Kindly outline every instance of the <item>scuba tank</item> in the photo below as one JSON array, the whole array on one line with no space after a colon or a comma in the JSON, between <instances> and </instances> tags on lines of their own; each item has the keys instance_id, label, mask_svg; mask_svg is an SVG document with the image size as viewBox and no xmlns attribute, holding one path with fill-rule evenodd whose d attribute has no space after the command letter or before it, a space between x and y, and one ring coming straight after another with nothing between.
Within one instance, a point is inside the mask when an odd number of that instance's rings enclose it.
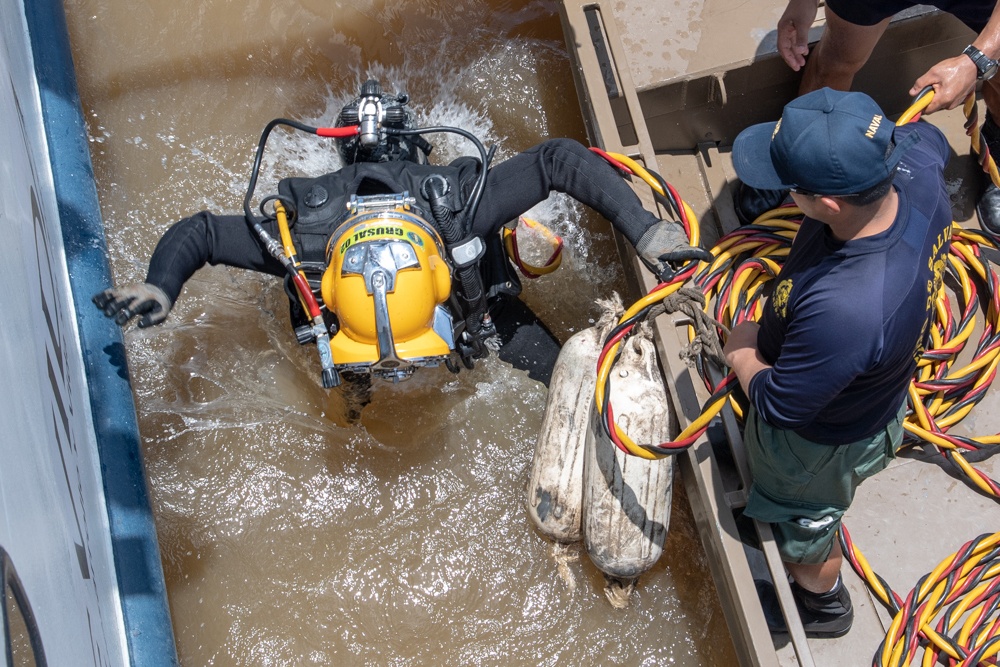
<instances>
[{"instance_id":1,"label":"scuba tank","mask_svg":"<svg viewBox=\"0 0 1000 667\"><path fill-rule=\"evenodd\" d=\"M625 606L636 579L652 567L661 556L670 518L674 456L651 460L625 454L612 443L596 420L597 411L592 409L593 417L586 435L584 469L583 528L587 552L593 562L608 578L607 598L616 606ZM623 343L611 380L610 398L615 407L615 419L638 442L663 442L671 439L672 405L667 396L649 325L643 323L637 333Z\"/></svg>"},{"instance_id":2,"label":"scuba tank","mask_svg":"<svg viewBox=\"0 0 1000 667\"><path fill-rule=\"evenodd\" d=\"M553 368L541 430L534 451L526 504L529 516L536 527L543 535L557 542L578 542L582 537L584 443L590 426L596 379L596 368L603 341L622 308L616 294L612 301L601 303L603 312L596 324L573 335L562 347Z\"/></svg>"}]
</instances>

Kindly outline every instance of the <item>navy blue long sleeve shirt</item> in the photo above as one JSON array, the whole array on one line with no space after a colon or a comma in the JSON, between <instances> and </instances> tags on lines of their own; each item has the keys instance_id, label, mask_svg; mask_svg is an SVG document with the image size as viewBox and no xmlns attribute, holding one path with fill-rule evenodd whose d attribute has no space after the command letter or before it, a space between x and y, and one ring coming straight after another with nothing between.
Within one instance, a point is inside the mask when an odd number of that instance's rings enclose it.
<instances>
[{"instance_id":1,"label":"navy blue long sleeve shirt","mask_svg":"<svg viewBox=\"0 0 1000 667\"><path fill-rule=\"evenodd\" d=\"M900 200L897 215L890 228L874 236L844 242L836 241L827 225L807 217L802 224L762 316L757 341L759 352L771 367L756 374L750 382L749 397L762 418L775 427L792 431L814 442L833 445L846 444L875 434L894 417L903 401L928 335L935 297L942 281L951 232L952 213L942 174L950 152L942 133L923 121L896 129L897 142L909 132L918 132L921 140L904 155L894 182Z\"/></svg>"}]
</instances>

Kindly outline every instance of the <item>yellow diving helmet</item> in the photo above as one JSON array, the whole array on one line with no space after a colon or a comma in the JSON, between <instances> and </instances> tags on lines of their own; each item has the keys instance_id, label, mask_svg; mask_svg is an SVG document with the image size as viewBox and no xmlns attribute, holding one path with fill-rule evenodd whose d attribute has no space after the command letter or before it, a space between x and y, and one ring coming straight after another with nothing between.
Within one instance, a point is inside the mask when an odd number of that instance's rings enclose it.
<instances>
[{"instance_id":1,"label":"yellow diving helmet","mask_svg":"<svg viewBox=\"0 0 1000 667\"><path fill-rule=\"evenodd\" d=\"M447 359L455 347L452 315L444 305L451 293L451 276L442 241L434 227L410 209L415 200L405 194L351 197L348 217L331 236L326 249L327 266L321 280L321 294L327 308L337 316L339 330L330 342L334 365L339 370L364 372L395 381L406 379L420 366L435 366Z\"/></svg>"}]
</instances>

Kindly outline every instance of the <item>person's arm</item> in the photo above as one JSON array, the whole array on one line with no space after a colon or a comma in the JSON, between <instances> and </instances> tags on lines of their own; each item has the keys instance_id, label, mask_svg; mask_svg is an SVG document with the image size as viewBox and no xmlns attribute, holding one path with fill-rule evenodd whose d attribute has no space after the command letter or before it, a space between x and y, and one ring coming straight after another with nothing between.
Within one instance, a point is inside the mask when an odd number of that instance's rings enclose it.
<instances>
[{"instance_id":1,"label":"person's arm","mask_svg":"<svg viewBox=\"0 0 1000 667\"><path fill-rule=\"evenodd\" d=\"M220 264L249 269L280 276L284 274L281 264L266 253L249 228L243 216L218 216L210 212L205 211L173 224L159 241L150 260L145 283L112 287L95 295L92 300L98 308L122 326L138 315L140 328L162 323L177 299L186 281L200 268L206 264Z\"/></svg>"},{"instance_id":2,"label":"person's arm","mask_svg":"<svg viewBox=\"0 0 1000 667\"><path fill-rule=\"evenodd\" d=\"M926 108L925 113L930 113L942 109L952 109L958 106L976 86L978 71L972 60L965 53L939 62L916 80L909 92L910 96L916 96L924 87L931 86L935 89L935 97ZM991 59L996 60L1000 55L1000 2L994 8L987 25L971 44Z\"/></svg>"},{"instance_id":3,"label":"person's arm","mask_svg":"<svg viewBox=\"0 0 1000 667\"><path fill-rule=\"evenodd\" d=\"M498 231L500 227L546 199L554 191L565 193L601 214L634 245L648 228L658 221L655 215L645 209L630 187L605 160L576 141L562 138L548 140L491 167L473 227L474 231L482 236Z\"/></svg>"},{"instance_id":4,"label":"person's arm","mask_svg":"<svg viewBox=\"0 0 1000 667\"><path fill-rule=\"evenodd\" d=\"M757 346L757 338L760 328L758 322L744 322L733 328L726 342L723 351L727 363L734 372L745 393L749 395L751 381L757 373L772 368L764 360Z\"/></svg>"},{"instance_id":5,"label":"person's arm","mask_svg":"<svg viewBox=\"0 0 1000 667\"><path fill-rule=\"evenodd\" d=\"M782 356L787 358L779 358L779 369L767 363L758 348L759 325L755 322L743 322L732 329L724 348L726 362L736 375L740 385L762 418L770 424L779 428L793 429L806 425L853 378L854 368L849 359L841 360L814 349L812 344L797 340L793 332L791 342L783 347Z\"/></svg>"},{"instance_id":6,"label":"person's arm","mask_svg":"<svg viewBox=\"0 0 1000 667\"><path fill-rule=\"evenodd\" d=\"M159 286L175 302L184 284L195 272L206 264L215 265L221 264L238 268L248 269L279 276L284 275L284 271L279 262L269 255L258 241L242 215L216 215L206 210L176 223L165 233L158 243L150 260L146 282ZM264 223L265 228L275 234L272 223Z\"/></svg>"},{"instance_id":7,"label":"person's arm","mask_svg":"<svg viewBox=\"0 0 1000 667\"><path fill-rule=\"evenodd\" d=\"M815 20L818 10L818 0L789 0L785 10L777 24L777 46L779 54L792 70L799 71L806 63L805 57L809 54L808 41L808 33L810 28Z\"/></svg>"},{"instance_id":8,"label":"person's arm","mask_svg":"<svg viewBox=\"0 0 1000 667\"><path fill-rule=\"evenodd\" d=\"M661 257L668 261L677 262L710 257L703 248L691 247L680 223L660 220L646 209L628 184L607 161L578 142L567 139L551 139L521 153L491 168L472 230L483 237L496 232L504 225L547 198L552 191L562 192L600 213L629 240L648 264L662 263Z\"/></svg>"}]
</instances>

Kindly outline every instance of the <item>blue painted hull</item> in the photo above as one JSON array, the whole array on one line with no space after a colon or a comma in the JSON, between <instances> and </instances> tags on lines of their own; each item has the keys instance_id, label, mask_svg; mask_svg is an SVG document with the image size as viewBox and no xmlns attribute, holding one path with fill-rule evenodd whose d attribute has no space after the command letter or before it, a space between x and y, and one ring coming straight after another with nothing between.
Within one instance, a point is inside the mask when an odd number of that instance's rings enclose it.
<instances>
[{"instance_id":1,"label":"blue painted hull","mask_svg":"<svg viewBox=\"0 0 1000 667\"><path fill-rule=\"evenodd\" d=\"M121 331L88 303L92 294L111 284L99 208L62 5L58 0L1 0L0 11L3 79L0 83L0 152L2 156L0 222L5 232L0 257L0 367L4 381L0 385L0 551L5 595L22 619L4 617L4 666L29 645L38 665L169 665L177 663L157 540L151 512Z\"/></svg>"}]
</instances>

